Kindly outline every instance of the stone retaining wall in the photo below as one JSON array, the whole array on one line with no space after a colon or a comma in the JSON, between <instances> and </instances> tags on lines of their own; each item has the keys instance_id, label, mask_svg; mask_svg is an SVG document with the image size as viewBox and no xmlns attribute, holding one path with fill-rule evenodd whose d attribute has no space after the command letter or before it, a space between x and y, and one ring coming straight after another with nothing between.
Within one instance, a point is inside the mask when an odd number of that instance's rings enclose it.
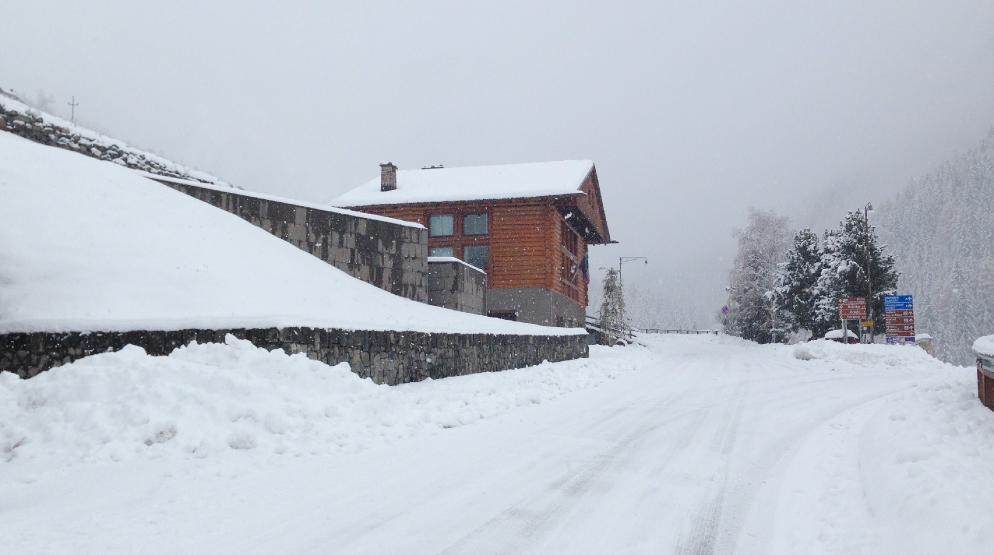
<instances>
[{"instance_id":1,"label":"stone retaining wall","mask_svg":"<svg viewBox=\"0 0 994 555\"><path fill-rule=\"evenodd\" d=\"M266 198L241 191L216 188L191 182L149 175L149 178L235 215L319 258L356 278L398 295L422 302L427 302L426 276L427 272L427 230L416 224L409 225L384 221L375 216L364 217L332 209L323 209Z\"/></svg>"},{"instance_id":2,"label":"stone retaining wall","mask_svg":"<svg viewBox=\"0 0 994 555\"><path fill-rule=\"evenodd\" d=\"M252 329L154 331L71 333L17 333L0 335L0 371L14 372L23 378L30 378L46 370L92 354L118 350L129 344L140 346L153 355L166 355L177 347L196 341L200 343L221 342L228 333L270 350L280 348L289 353L304 353L309 357L330 364L349 362L354 373L362 377L369 377L377 383L395 384L482 372L503 370L536 365L544 360L557 361L588 357L586 335L558 336L535 336L365 331L306 328Z\"/></svg>"}]
</instances>

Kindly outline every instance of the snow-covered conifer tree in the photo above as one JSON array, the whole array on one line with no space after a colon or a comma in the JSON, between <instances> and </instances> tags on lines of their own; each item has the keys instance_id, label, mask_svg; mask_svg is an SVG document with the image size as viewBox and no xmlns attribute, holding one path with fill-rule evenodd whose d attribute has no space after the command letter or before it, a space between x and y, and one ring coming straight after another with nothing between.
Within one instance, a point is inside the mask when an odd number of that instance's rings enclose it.
<instances>
[{"instance_id":1,"label":"snow-covered conifer tree","mask_svg":"<svg viewBox=\"0 0 994 555\"><path fill-rule=\"evenodd\" d=\"M839 321L838 306L839 299L850 296L871 297L868 304L877 330L883 330L884 321L883 296L896 294L898 275L895 270L893 257L885 252L885 246L878 243L875 228L869 224L864 213L860 211L850 211L842 221L838 230L826 232L822 247L821 265L822 269L814 290L814 332L816 337L837 326Z\"/></svg>"},{"instance_id":2,"label":"snow-covered conifer tree","mask_svg":"<svg viewBox=\"0 0 994 555\"><path fill-rule=\"evenodd\" d=\"M791 248L787 254L786 261L781 267L775 292L777 303L784 308L784 316L788 319L783 327L790 331L813 330L815 326L815 291L822 269L821 252L817 234L806 228L796 233Z\"/></svg>"},{"instance_id":3,"label":"snow-covered conifer tree","mask_svg":"<svg viewBox=\"0 0 994 555\"><path fill-rule=\"evenodd\" d=\"M601 326L609 337L612 344L619 340L623 335L627 335L628 328L625 313L624 294L617 269L609 268L603 282L603 288L602 303L600 309L600 320Z\"/></svg>"},{"instance_id":4,"label":"snow-covered conifer tree","mask_svg":"<svg viewBox=\"0 0 994 555\"><path fill-rule=\"evenodd\" d=\"M749 211L747 228L737 231L738 251L730 277L729 294L729 306L731 311L725 322L724 328L726 333L762 343L782 341L786 340L785 312L775 292L780 265L783 261L789 245L789 232L787 226L787 218L768 212L753 209Z\"/></svg>"}]
</instances>

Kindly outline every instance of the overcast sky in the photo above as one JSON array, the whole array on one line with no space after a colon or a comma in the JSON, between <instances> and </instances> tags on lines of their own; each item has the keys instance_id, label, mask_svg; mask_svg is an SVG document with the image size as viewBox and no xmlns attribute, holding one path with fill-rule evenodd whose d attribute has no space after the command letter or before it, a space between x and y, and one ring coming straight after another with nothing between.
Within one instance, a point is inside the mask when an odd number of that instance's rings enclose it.
<instances>
[{"instance_id":1,"label":"overcast sky","mask_svg":"<svg viewBox=\"0 0 994 555\"><path fill-rule=\"evenodd\" d=\"M5 4L0 22L0 85L33 102L41 90L55 98L54 112L67 116L67 98L76 95L80 123L221 177L245 189L322 202L377 175L379 161L391 160L404 169L437 162L450 166L584 158L596 161L612 235L622 244L593 249L592 267L599 268L623 256L649 256L649 265L625 267L625 278L661 305L684 303L698 310L704 320L719 307L734 243L730 231L742 223L748 206L775 209L791 216L796 226L821 225L840 219L846 207L885 200L916 176L979 141L994 121L994 2L958 0L686 2L355 2L353 6L328 2L50 2L35 0Z\"/></svg>"}]
</instances>

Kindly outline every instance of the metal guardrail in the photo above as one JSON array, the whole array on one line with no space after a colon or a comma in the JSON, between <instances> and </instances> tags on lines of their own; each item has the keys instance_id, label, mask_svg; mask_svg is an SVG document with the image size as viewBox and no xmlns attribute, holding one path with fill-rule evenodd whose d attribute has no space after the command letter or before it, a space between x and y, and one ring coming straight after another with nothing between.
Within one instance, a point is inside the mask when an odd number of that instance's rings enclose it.
<instances>
[{"instance_id":1,"label":"metal guardrail","mask_svg":"<svg viewBox=\"0 0 994 555\"><path fill-rule=\"evenodd\" d=\"M717 335L721 332L717 330L699 330L677 329L647 328L642 328L638 330L643 333L666 334L675 334L698 335L706 334L707 335Z\"/></svg>"}]
</instances>

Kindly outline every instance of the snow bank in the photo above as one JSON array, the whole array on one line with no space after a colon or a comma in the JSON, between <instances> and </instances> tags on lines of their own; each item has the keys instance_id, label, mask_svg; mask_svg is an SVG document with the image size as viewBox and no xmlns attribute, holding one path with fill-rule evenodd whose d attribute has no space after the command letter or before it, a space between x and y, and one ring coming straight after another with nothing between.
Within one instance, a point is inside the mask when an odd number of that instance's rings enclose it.
<instances>
[{"instance_id":1,"label":"snow bank","mask_svg":"<svg viewBox=\"0 0 994 555\"><path fill-rule=\"evenodd\" d=\"M973 344L973 351L979 355L994 358L994 335L977 338Z\"/></svg>"},{"instance_id":2,"label":"snow bank","mask_svg":"<svg viewBox=\"0 0 994 555\"><path fill-rule=\"evenodd\" d=\"M360 281L231 214L135 174L130 170L0 132L0 195L4 208L0 229L0 332L170 330L189 328L281 327L300 326L377 330L408 330L430 332L558 335L586 333L581 329L554 328L507 321L448 310L405 299Z\"/></svg>"},{"instance_id":3,"label":"snow bank","mask_svg":"<svg viewBox=\"0 0 994 555\"><path fill-rule=\"evenodd\" d=\"M804 510L818 518L799 519L789 516L785 532L794 542L775 552L856 552L879 551L871 546L886 546L889 553L989 553L989 527L984 516L990 512L990 493L994 484L994 415L977 400L975 370L941 362L917 347L893 345L845 345L829 341L815 341L790 347L793 356L816 369L830 369L844 375L891 376L897 392L882 396L870 394L861 402L825 421L818 433L793 456L791 473L784 480L790 494L783 508L788 516Z\"/></svg>"},{"instance_id":4,"label":"snow bank","mask_svg":"<svg viewBox=\"0 0 994 555\"><path fill-rule=\"evenodd\" d=\"M425 432L464 425L503 413L516 406L538 404L570 391L593 387L634 367L634 362L614 356L610 349L591 349L596 360L583 359L496 373L479 374L393 387L381 386L353 374L345 362L332 367L299 354L289 355L280 350L267 351L229 335L225 344L191 344L163 357L150 356L133 345L121 351L91 356L24 381L9 373L0 373L0 463L32 463L32 468L88 461L118 461L136 458L205 458L247 450L298 456L356 449Z\"/></svg>"},{"instance_id":5,"label":"snow bank","mask_svg":"<svg viewBox=\"0 0 994 555\"><path fill-rule=\"evenodd\" d=\"M948 367L950 371L940 380L927 380L888 401L877 416L865 428L861 444L863 450L860 462L869 496L887 500L890 507L879 512L891 533L882 544L902 546L901 552L944 553L990 553L990 529L979 517L990 512L990 493L994 478L994 416L977 401L975 373L969 368ZM934 530L956 530L957 534L937 536Z\"/></svg>"},{"instance_id":6,"label":"snow bank","mask_svg":"<svg viewBox=\"0 0 994 555\"><path fill-rule=\"evenodd\" d=\"M821 360L831 362L844 362L860 366L872 366L918 368L935 366L937 361L918 346L871 344L843 344L837 341L825 340L815 340L794 345L790 348L794 358L801 360Z\"/></svg>"}]
</instances>

